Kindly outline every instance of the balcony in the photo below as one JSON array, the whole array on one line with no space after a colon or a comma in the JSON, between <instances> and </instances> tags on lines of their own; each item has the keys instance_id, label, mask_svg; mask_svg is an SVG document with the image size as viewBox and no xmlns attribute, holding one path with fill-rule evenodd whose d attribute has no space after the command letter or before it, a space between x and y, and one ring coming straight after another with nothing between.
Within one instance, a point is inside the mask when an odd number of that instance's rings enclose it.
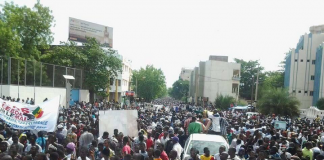
<instances>
[{"instance_id":1,"label":"balcony","mask_svg":"<svg viewBox=\"0 0 324 160\"><path fill-rule=\"evenodd\" d=\"M236 81L240 81L240 77L239 76L235 76L235 74L232 78L232 80Z\"/></svg>"}]
</instances>

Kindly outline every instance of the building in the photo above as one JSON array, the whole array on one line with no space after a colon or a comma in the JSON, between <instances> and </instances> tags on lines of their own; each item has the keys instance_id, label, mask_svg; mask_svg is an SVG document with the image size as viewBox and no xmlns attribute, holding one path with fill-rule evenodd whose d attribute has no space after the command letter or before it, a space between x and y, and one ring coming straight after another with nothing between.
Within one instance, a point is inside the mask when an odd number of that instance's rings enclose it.
<instances>
[{"instance_id":1,"label":"building","mask_svg":"<svg viewBox=\"0 0 324 160\"><path fill-rule=\"evenodd\" d=\"M115 100L116 86L117 85L118 98L117 98L119 103L120 102L122 97L126 95L126 91L130 91L131 90L130 83L131 85L132 69L132 61L128 59L117 53L115 56L119 58L122 62L122 72L120 73L118 73L118 75L114 80L112 79L110 80L109 99L110 100Z\"/></svg>"},{"instance_id":2,"label":"building","mask_svg":"<svg viewBox=\"0 0 324 160\"><path fill-rule=\"evenodd\" d=\"M218 95L228 95L238 99L239 93L240 75L240 71L241 65L238 63L232 63L228 62L228 56L210 56L208 61L203 62L199 62L199 66L194 68L190 76L189 90L189 94L193 101L198 102L196 101L201 101L202 97L206 101L210 102L214 102Z\"/></svg>"},{"instance_id":3,"label":"building","mask_svg":"<svg viewBox=\"0 0 324 160\"><path fill-rule=\"evenodd\" d=\"M181 72L179 76L179 80L180 79L184 81L186 80L189 81L190 81L190 78L191 72L194 70L190 69L183 68L182 67Z\"/></svg>"},{"instance_id":4,"label":"building","mask_svg":"<svg viewBox=\"0 0 324 160\"><path fill-rule=\"evenodd\" d=\"M314 26L310 27L310 33L302 35L296 47L290 50L286 58L285 71L285 79L284 84L291 94L297 97L297 99L301 102L300 109L305 109L315 105L319 98L323 97L324 86L323 85L323 56L323 49L322 45L324 41L324 24L319 26Z\"/></svg>"}]
</instances>

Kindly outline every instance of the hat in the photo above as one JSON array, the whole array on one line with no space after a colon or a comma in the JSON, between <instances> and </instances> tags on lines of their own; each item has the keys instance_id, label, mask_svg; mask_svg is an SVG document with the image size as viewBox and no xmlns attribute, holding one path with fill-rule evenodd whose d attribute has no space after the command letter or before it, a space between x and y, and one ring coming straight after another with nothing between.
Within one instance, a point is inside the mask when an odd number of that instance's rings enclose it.
<instances>
[{"instance_id":1,"label":"hat","mask_svg":"<svg viewBox=\"0 0 324 160\"><path fill-rule=\"evenodd\" d=\"M72 142L71 142L67 144L66 148L68 148L72 150L76 149L75 148L75 144Z\"/></svg>"},{"instance_id":2,"label":"hat","mask_svg":"<svg viewBox=\"0 0 324 160\"><path fill-rule=\"evenodd\" d=\"M175 137L172 138L173 141L178 142L179 142L179 138L175 136Z\"/></svg>"},{"instance_id":3,"label":"hat","mask_svg":"<svg viewBox=\"0 0 324 160\"><path fill-rule=\"evenodd\" d=\"M187 117L192 117L192 115L193 114L189 113L188 112Z\"/></svg>"},{"instance_id":4,"label":"hat","mask_svg":"<svg viewBox=\"0 0 324 160\"><path fill-rule=\"evenodd\" d=\"M60 124L56 127L59 129L63 128L64 127Z\"/></svg>"}]
</instances>

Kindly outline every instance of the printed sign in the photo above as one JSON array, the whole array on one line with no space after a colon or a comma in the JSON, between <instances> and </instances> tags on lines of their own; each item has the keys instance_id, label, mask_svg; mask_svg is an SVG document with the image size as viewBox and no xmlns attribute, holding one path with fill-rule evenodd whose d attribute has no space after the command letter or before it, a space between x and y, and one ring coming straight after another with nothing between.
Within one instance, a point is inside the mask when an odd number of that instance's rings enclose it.
<instances>
[{"instance_id":1,"label":"printed sign","mask_svg":"<svg viewBox=\"0 0 324 160\"><path fill-rule=\"evenodd\" d=\"M281 129L286 130L286 125L287 125L286 121L275 121L275 125L274 128L277 129Z\"/></svg>"},{"instance_id":2,"label":"printed sign","mask_svg":"<svg viewBox=\"0 0 324 160\"><path fill-rule=\"evenodd\" d=\"M0 118L6 122L10 126L15 129L24 130L34 130L51 132L55 131L56 127L59 109L60 96L57 97L42 103L39 105L32 105L15 102L4 101L3 99L0 99L0 103L3 105L0 108Z\"/></svg>"},{"instance_id":3,"label":"printed sign","mask_svg":"<svg viewBox=\"0 0 324 160\"><path fill-rule=\"evenodd\" d=\"M99 132L101 137L103 133L103 132L107 131L109 133L114 133L114 129L118 129L118 131L124 133L122 134L127 135L131 137L135 137L138 136L138 130L137 126L138 112L137 110L109 110L105 111L99 111Z\"/></svg>"},{"instance_id":4,"label":"printed sign","mask_svg":"<svg viewBox=\"0 0 324 160\"><path fill-rule=\"evenodd\" d=\"M87 41L87 37L94 38L101 44L108 47L113 47L113 28L106 26L93 23L69 17L69 40L80 42L85 42Z\"/></svg>"}]
</instances>

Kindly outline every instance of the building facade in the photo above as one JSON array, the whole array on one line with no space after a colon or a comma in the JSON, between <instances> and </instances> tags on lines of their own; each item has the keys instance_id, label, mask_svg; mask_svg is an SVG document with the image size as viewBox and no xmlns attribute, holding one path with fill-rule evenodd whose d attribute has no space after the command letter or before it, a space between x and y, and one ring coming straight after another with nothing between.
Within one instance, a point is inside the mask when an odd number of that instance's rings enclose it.
<instances>
[{"instance_id":1,"label":"building facade","mask_svg":"<svg viewBox=\"0 0 324 160\"><path fill-rule=\"evenodd\" d=\"M189 81L190 81L190 78L191 72L194 70L190 69L183 68L182 67L181 72L179 76L179 80L180 79L184 81L186 80Z\"/></svg>"},{"instance_id":2,"label":"building facade","mask_svg":"<svg viewBox=\"0 0 324 160\"><path fill-rule=\"evenodd\" d=\"M110 82L109 96L109 100L115 100L116 86L117 85L118 98L117 98L119 103L120 102L122 97L125 96L126 96L126 91L130 91L131 89L130 85L131 87L132 69L132 61L126 58L119 54L114 55L119 58L122 62L122 72L120 73L118 73L118 75L115 79L111 79Z\"/></svg>"},{"instance_id":3,"label":"building facade","mask_svg":"<svg viewBox=\"0 0 324 160\"><path fill-rule=\"evenodd\" d=\"M324 24L319 26L314 26L310 27L310 33L302 35L296 47L290 50L286 58L285 71L285 80L284 84L286 88L288 88L290 94L294 95L301 102L300 109L305 109L315 105L319 98L323 97L323 93L324 89L323 85L323 49L322 45L324 41Z\"/></svg>"},{"instance_id":4,"label":"building facade","mask_svg":"<svg viewBox=\"0 0 324 160\"><path fill-rule=\"evenodd\" d=\"M240 71L241 65L238 63L232 63L228 62L228 56L210 56L208 61L203 62L199 62L199 67L195 67L191 73L190 77L189 90L189 94L193 101L197 102L203 97L206 101L207 97L209 102L215 103L214 102L218 95L228 95L238 99L239 93L240 75Z\"/></svg>"}]
</instances>

